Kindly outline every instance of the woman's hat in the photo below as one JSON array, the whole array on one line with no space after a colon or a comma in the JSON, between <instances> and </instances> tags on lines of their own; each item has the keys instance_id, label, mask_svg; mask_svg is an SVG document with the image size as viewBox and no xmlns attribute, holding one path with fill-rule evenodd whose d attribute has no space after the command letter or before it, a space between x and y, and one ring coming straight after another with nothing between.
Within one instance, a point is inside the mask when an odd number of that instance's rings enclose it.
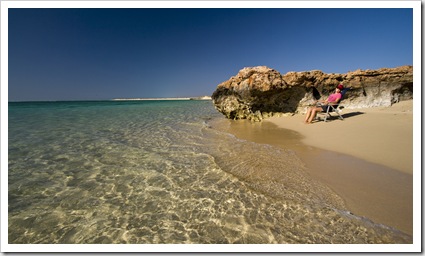
<instances>
[{"instance_id":1,"label":"woman's hat","mask_svg":"<svg viewBox=\"0 0 425 256\"><path fill-rule=\"evenodd\" d=\"M338 85L337 88L341 90L344 88L343 84L342 83Z\"/></svg>"}]
</instances>

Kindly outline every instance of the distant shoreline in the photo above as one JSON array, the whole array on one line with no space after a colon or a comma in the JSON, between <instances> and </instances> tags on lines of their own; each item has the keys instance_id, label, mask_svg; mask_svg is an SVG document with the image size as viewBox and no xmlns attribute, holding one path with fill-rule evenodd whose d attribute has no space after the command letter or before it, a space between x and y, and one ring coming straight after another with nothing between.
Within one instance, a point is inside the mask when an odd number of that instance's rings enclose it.
<instances>
[{"instance_id":1,"label":"distant shoreline","mask_svg":"<svg viewBox=\"0 0 425 256\"><path fill-rule=\"evenodd\" d=\"M119 98L113 99L111 100L118 101L141 101L160 100L212 100L210 96L203 96L201 97L190 97L172 98Z\"/></svg>"},{"instance_id":2,"label":"distant shoreline","mask_svg":"<svg viewBox=\"0 0 425 256\"><path fill-rule=\"evenodd\" d=\"M94 100L32 100L12 101L8 101L8 103L35 103L40 102L38 103L51 102L79 102L108 101L145 101L166 100L195 100L212 100L210 96L203 96L199 97L195 97L167 98L121 98Z\"/></svg>"},{"instance_id":3,"label":"distant shoreline","mask_svg":"<svg viewBox=\"0 0 425 256\"><path fill-rule=\"evenodd\" d=\"M118 98L116 99L111 99L114 101L142 101L159 100L190 100L190 98Z\"/></svg>"}]
</instances>

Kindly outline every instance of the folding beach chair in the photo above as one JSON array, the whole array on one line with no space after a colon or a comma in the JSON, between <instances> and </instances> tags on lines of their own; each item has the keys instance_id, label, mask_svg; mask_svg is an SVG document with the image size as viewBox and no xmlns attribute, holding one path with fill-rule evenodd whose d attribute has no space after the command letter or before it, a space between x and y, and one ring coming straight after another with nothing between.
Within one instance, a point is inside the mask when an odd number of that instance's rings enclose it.
<instances>
[{"instance_id":1,"label":"folding beach chair","mask_svg":"<svg viewBox=\"0 0 425 256\"><path fill-rule=\"evenodd\" d=\"M343 120L343 118L341 114L342 112L343 106L340 106L341 101L344 99L345 93L351 88L344 88L341 92L341 98L337 104L329 105L328 106L326 110L326 112L321 112L317 113L317 117L320 121L320 119L319 115L324 115L324 117L323 121L326 122L328 118L334 117L330 114L332 113L336 113L338 118L341 120Z\"/></svg>"}]
</instances>

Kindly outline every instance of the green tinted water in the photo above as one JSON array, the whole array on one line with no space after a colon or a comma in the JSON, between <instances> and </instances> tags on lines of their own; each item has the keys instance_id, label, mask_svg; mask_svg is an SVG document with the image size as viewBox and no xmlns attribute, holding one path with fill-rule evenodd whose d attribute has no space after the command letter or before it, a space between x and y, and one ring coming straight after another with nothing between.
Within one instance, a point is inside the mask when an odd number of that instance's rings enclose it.
<instances>
[{"instance_id":1,"label":"green tinted water","mask_svg":"<svg viewBox=\"0 0 425 256\"><path fill-rule=\"evenodd\" d=\"M160 243L411 243L411 237L391 228L352 215L347 212L341 199L327 187L313 180L305 171L302 163L293 151L241 140L230 134L210 127L211 121L224 118L215 110L210 101L107 101L103 102L71 102L9 103L8 220L8 243Z\"/></svg>"}]
</instances>

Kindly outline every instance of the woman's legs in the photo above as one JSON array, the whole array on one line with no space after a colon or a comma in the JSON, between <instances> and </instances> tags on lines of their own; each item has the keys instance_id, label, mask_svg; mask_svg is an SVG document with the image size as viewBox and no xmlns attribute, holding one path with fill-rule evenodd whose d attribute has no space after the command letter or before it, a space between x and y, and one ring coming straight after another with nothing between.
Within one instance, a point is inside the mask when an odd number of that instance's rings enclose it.
<instances>
[{"instance_id":1,"label":"woman's legs","mask_svg":"<svg viewBox=\"0 0 425 256\"><path fill-rule=\"evenodd\" d=\"M313 108L311 112L311 114L308 121L307 122L307 123L311 123L315 117L317 112L317 108Z\"/></svg>"},{"instance_id":2,"label":"woman's legs","mask_svg":"<svg viewBox=\"0 0 425 256\"><path fill-rule=\"evenodd\" d=\"M312 107L308 109L306 114L305 123L311 123L316 116L317 112L321 112L323 109L320 107Z\"/></svg>"},{"instance_id":3,"label":"woman's legs","mask_svg":"<svg viewBox=\"0 0 425 256\"><path fill-rule=\"evenodd\" d=\"M303 122L308 123L308 121L310 117L312 110L314 107L310 107L310 109L309 107L306 114L305 121Z\"/></svg>"}]
</instances>

